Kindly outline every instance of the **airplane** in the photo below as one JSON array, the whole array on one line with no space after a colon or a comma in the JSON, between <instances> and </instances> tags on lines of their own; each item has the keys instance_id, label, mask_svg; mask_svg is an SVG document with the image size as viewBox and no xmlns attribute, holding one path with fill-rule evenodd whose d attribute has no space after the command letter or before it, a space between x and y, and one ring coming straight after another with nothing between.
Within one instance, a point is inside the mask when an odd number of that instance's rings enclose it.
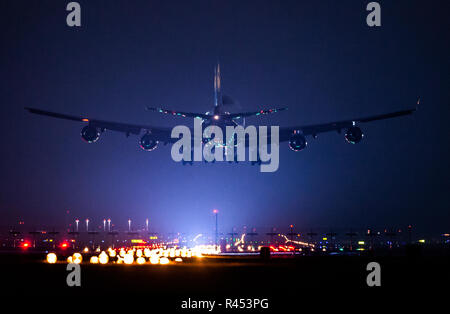
<instances>
[{"instance_id":1,"label":"airplane","mask_svg":"<svg viewBox=\"0 0 450 314\"><path fill-rule=\"evenodd\" d=\"M136 135L142 135L139 142L141 148L146 151L151 151L157 148L159 143L167 144L176 142L178 138L171 138L171 128L168 128L108 121L47 111L34 108L25 107L30 113L85 123L81 131L81 137L88 143L93 143L97 141L102 133L107 130L123 132L127 137L131 134ZM364 123L409 115L416 111L415 108L395 112L326 123L285 127L279 127L279 142L288 142L290 149L296 152L301 151L307 147L307 136L317 138L317 134L334 131L340 133L345 130L344 138L347 142L353 144L359 143L363 138L363 133L359 125ZM214 106L212 112L201 113L185 112L161 108L147 107L147 111L154 111L165 114L186 118L201 119L205 127L209 125L216 125L224 129L228 126L235 126L242 122L245 128L245 118L276 113L288 109L284 108L265 109L251 112L231 113L227 111L227 107L234 102L232 98L222 94L221 85L220 65L216 65L214 73Z\"/></svg>"}]
</instances>

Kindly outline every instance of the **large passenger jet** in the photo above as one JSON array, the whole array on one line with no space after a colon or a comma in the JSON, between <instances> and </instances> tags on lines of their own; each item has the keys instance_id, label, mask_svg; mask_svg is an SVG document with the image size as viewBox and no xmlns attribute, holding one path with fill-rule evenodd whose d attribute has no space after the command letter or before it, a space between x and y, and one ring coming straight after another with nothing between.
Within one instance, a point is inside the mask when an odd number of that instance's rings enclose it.
<instances>
[{"instance_id":1,"label":"large passenger jet","mask_svg":"<svg viewBox=\"0 0 450 314\"><path fill-rule=\"evenodd\" d=\"M107 121L84 116L75 116L26 107L25 109L32 113L79 122L85 124L81 131L81 137L88 143L95 143L106 130L122 132L128 136L132 134L140 136L139 144L143 150L152 151L161 143L175 143L179 139L171 137L171 128L158 127L154 126ZM301 151L307 147L307 137L316 138L318 134L333 131L340 133L344 130L344 136L347 143L355 144L363 140L363 133L359 125L364 123L412 114L417 109L415 108L405 110L370 116L319 124L303 125L279 128L279 142L288 142L290 148L294 151ZM216 125L225 130L225 126L235 126L239 124L245 124L245 118L276 113L288 109L284 108L265 109L251 112L231 113L226 110L233 101L230 97L222 94L220 67L217 64L214 75L214 106L211 112L201 113L185 112L161 108L147 107L147 110L185 118L201 119L204 126Z\"/></svg>"}]
</instances>

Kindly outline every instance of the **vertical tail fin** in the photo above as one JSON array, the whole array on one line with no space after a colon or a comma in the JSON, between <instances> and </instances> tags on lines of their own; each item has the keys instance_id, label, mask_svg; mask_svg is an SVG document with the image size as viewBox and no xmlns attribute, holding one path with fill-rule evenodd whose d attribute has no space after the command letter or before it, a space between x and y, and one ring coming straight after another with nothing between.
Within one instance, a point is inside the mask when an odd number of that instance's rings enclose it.
<instances>
[{"instance_id":1,"label":"vertical tail fin","mask_svg":"<svg viewBox=\"0 0 450 314\"><path fill-rule=\"evenodd\" d=\"M220 65L221 64L217 64L217 67L215 68L214 83L214 103L215 107L221 106L222 104L221 85Z\"/></svg>"}]
</instances>

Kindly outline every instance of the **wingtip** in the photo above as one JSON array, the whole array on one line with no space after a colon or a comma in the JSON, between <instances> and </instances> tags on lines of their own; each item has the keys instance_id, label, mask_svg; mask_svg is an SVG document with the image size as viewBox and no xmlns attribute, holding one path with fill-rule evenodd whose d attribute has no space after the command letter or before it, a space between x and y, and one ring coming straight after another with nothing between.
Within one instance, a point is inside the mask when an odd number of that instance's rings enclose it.
<instances>
[{"instance_id":1,"label":"wingtip","mask_svg":"<svg viewBox=\"0 0 450 314\"><path fill-rule=\"evenodd\" d=\"M411 110L412 113L418 110L418 109L420 105L421 98L419 96L416 103L416 106L413 108Z\"/></svg>"},{"instance_id":2,"label":"wingtip","mask_svg":"<svg viewBox=\"0 0 450 314\"><path fill-rule=\"evenodd\" d=\"M31 113L35 112L37 110L34 108L28 107L24 107L25 110Z\"/></svg>"}]
</instances>

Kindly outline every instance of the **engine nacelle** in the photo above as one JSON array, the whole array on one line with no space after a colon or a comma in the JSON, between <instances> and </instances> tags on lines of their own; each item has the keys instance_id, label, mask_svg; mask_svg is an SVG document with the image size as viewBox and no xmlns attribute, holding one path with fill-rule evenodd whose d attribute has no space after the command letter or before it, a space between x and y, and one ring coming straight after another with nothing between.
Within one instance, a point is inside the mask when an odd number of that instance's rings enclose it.
<instances>
[{"instance_id":1,"label":"engine nacelle","mask_svg":"<svg viewBox=\"0 0 450 314\"><path fill-rule=\"evenodd\" d=\"M83 127L81 131L81 136L83 140L84 140L88 143L93 143L97 141L99 139L100 135L100 131L96 128L88 125L88 126Z\"/></svg>"},{"instance_id":2,"label":"engine nacelle","mask_svg":"<svg viewBox=\"0 0 450 314\"><path fill-rule=\"evenodd\" d=\"M355 144L361 141L363 137L364 136L362 130L358 127L354 126L347 129L347 130L345 134L345 138L348 143Z\"/></svg>"},{"instance_id":3,"label":"engine nacelle","mask_svg":"<svg viewBox=\"0 0 450 314\"><path fill-rule=\"evenodd\" d=\"M157 146L159 142L149 133L148 133L144 135L143 135L140 140L140 146L143 150L147 151L151 151L157 148Z\"/></svg>"},{"instance_id":4,"label":"engine nacelle","mask_svg":"<svg viewBox=\"0 0 450 314\"><path fill-rule=\"evenodd\" d=\"M289 141L289 145L290 149L296 152L300 151L306 148L307 144L307 141L304 135L299 133L295 133L290 137Z\"/></svg>"}]
</instances>

